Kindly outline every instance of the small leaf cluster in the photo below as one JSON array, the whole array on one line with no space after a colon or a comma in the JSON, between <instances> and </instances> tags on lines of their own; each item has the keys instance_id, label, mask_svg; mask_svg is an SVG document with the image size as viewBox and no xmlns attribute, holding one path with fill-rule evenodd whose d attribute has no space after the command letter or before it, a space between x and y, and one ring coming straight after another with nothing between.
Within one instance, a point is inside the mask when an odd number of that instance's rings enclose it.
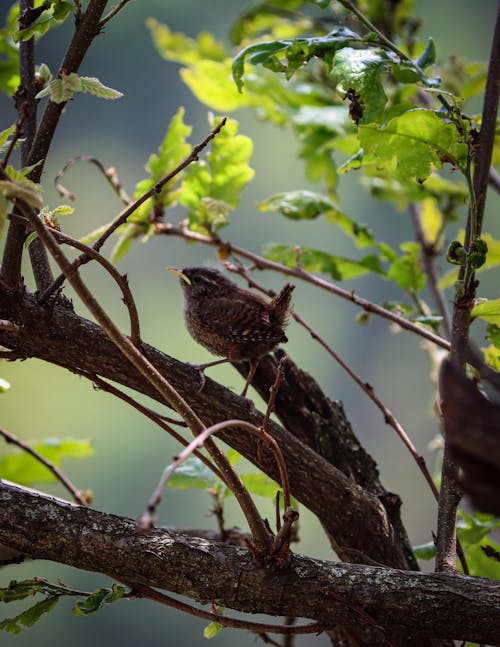
<instances>
[{"instance_id":1,"label":"small leaf cluster","mask_svg":"<svg viewBox=\"0 0 500 647\"><path fill-rule=\"evenodd\" d=\"M114 583L111 588L100 588L90 594L75 591L62 584L55 585L42 578L34 578L21 581L12 581L7 588L0 588L0 602L6 603L19 601L42 594L43 599L15 616L0 621L0 629L15 634L19 634L24 627L31 627L39 621L43 615L51 611L63 597L81 597L73 609L73 614L79 616L88 615L97 611L107 604L113 603L125 596L125 588Z\"/></svg>"}]
</instances>

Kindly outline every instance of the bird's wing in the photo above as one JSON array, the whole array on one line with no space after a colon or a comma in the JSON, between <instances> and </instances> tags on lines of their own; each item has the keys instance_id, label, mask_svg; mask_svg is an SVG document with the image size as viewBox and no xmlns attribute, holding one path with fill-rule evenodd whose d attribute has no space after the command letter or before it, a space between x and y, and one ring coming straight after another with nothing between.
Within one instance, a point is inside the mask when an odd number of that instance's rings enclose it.
<instances>
[{"instance_id":1,"label":"bird's wing","mask_svg":"<svg viewBox=\"0 0 500 647\"><path fill-rule=\"evenodd\" d=\"M249 304L246 300L235 298L221 297L205 302L203 308L205 319L204 324L220 333L221 329L229 338L240 337L259 339L266 334L271 325L270 318L264 303L253 301Z\"/></svg>"}]
</instances>

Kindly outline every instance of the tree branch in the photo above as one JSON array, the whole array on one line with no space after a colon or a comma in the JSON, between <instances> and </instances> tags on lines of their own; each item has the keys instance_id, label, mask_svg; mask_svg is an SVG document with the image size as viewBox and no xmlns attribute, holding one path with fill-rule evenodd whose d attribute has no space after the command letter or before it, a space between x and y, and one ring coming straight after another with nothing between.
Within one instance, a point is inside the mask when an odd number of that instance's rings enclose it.
<instances>
[{"instance_id":1,"label":"tree branch","mask_svg":"<svg viewBox=\"0 0 500 647\"><path fill-rule=\"evenodd\" d=\"M481 129L478 136L473 181L474 193L471 197L464 246L468 251L472 241L481 235L483 219L496 126L500 88L500 5L497 10L497 18L493 38L483 105ZM462 495L458 482L458 468L452 457L452 453L445 435L445 439L438 519L438 534L436 564L436 570L443 571L454 569L456 557L455 527L456 511ZM464 293L457 295L454 306L452 323L451 358L463 370L470 325L470 314L474 301L477 285L472 270L469 281L464 282ZM463 280L468 274L467 263L460 268L459 279Z\"/></svg>"},{"instance_id":2,"label":"tree branch","mask_svg":"<svg viewBox=\"0 0 500 647\"><path fill-rule=\"evenodd\" d=\"M287 359L287 381L281 385L276 401L277 415L281 401L288 402L288 415L302 422L309 420L308 429L314 429L319 418L324 428L324 435L336 448L333 458L346 470L345 475L315 451L270 420L267 430L277 442L283 454L289 476L292 495L316 514L331 537L335 537L337 554L348 561L364 558L398 568L417 568L399 518L399 506L382 487L372 459L360 461L365 454L352 434L342 442L342 435L350 429L343 415L322 417L328 407L328 401L316 385L315 395L302 393L300 384L306 382L305 374L295 381L293 393L286 386L294 370L292 361ZM0 319L17 322L18 328L0 328L0 344L29 357L36 357L73 370L77 368L90 374L98 374L143 393L160 402L166 403L159 393L122 354L99 326L76 315L68 305L40 306L35 297L27 294L22 296L8 295L0 299ZM205 427L230 418L245 420L258 427L263 425L263 416L246 401L208 378L204 388L200 393L198 371L143 343L143 352L155 369L161 373L202 419ZM280 480L274 459L269 461L269 453L258 451L259 441L251 435L234 431L222 431L220 437L240 452L275 480ZM274 380L274 373L267 383L267 391ZM310 411L311 406L318 407L318 412ZM346 474L356 475L354 481ZM326 508L323 501L330 501Z\"/></svg>"},{"instance_id":3,"label":"tree branch","mask_svg":"<svg viewBox=\"0 0 500 647\"><path fill-rule=\"evenodd\" d=\"M453 574L424 574L387 568L340 564L293 555L289 567L281 570L258 568L248 550L160 529L144 534L138 532L136 523L132 520L84 508L4 482L0 486L0 541L33 558L45 559L104 574L127 583L157 587L188 596L204 605L214 603L239 611L308 618L318 621L326 628L338 625L358 629L374 622L385 631L385 636L399 645L428 645L429 638L450 638L494 644L500 634L500 590L497 582Z\"/></svg>"}]
</instances>

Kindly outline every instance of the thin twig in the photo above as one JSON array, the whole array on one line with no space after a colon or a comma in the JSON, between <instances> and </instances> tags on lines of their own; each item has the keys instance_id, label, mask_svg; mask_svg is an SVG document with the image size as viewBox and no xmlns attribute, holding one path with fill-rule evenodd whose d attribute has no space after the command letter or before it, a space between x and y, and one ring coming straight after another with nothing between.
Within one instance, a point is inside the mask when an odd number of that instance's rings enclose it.
<instances>
[{"instance_id":1,"label":"thin twig","mask_svg":"<svg viewBox=\"0 0 500 647\"><path fill-rule=\"evenodd\" d=\"M0 427L0 435L9 443L15 445L30 455L36 460L45 466L70 493L76 502L88 508L89 502L85 496L58 467L16 436L4 429Z\"/></svg>"},{"instance_id":2,"label":"thin twig","mask_svg":"<svg viewBox=\"0 0 500 647\"><path fill-rule=\"evenodd\" d=\"M415 334L426 339L447 350L450 350L450 343L435 333L397 314L355 294L355 292L346 290L332 283L306 272L299 267L291 268L284 265L267 259L245 249L231 244L218 238L209 237L189 230L186 226L176 227L168 223L157 223L155 231L159 234L178 236L188 240L210 245L224 250L225 254L232 253L236 258L240 257L248 259L255 265L256 269L269 269L294 278L307 282L336 295L357 305L367 312L380 316Z\"/></svg>"},{"instance_id":3,"label":"thin twig","mask_svg":"<svg viewBox=\"0 0 500 647\"><path fill-rule=\"evenodd\" d=\"M95 242L92 247L97 251L99 251L108 238L145 202L153 196L161 191L164 185L180 173L186 167L199 159L199 154L221 130L227 121L225 116L219 123L207 136L202 142L193 147L190 153L180 164L140 197L129 205L118 216ZM42 303L61 287L65 279L64 272L39 296L40 303ZM85 254L83 254L73 261L74 268L86 263L91 259Z\"/></svg>"},{"instance_id":4,"label":"thin twig","mask_svg":"<svg viewBox=\"0 0 500 647\"><path fill-rule=\"evenodd\" d=\"M274 438L265 431L246 421L237 419L232 419L217 423L205 429L199 434L175 457L174 461L164 472L159 482L148 503L146 510L140 518L139 523L140 527L144 529L151 528L156 509L160 503L163 490L177 468L197 449L205 445L208 439L213 435L227 428L236 427L246 430L256 435L268 443L275 455L280 474L281 484L284 491L284 499L286 508L290 507L290 492L288 476L283 456ZM226 485L231 486L223 479ZM285 490L287 493L285 499Z\"/></svg>"},{"instance_id":5,"label":"thin twig","mask_svg":"<svg viewBox=\"0 0 500 647\"><path fill-rule=\"evenodd\" d=\"M243 629L256 633L261 633L266 632L285 635L294 635L319 634L324 630L324 626L320 623L312 623L305 625L298 626L282 625L273 625L232 618L208 612L194 607L145 585L122 581L127 586L131 588L138 596L153 600L189 614L199 617L212 622L216 622L223 626L233 628Z\"/></svg>"},{"instance_id":6,"label":"thin twig","mask_svg":"<svg viewBox=\"0 0 500 647\"><path fill-rule=\"evenodd\" d=\"M100 24L101 28L102 28L120 11L121 11L130 0L120 0L110 11L107 15L103 17Z\"/></svg>"},{"instance_id":7,"label":"thin twig","mask_svg":"<svg viewBox=\"0 0 500 647\"><path fill-rule=\"evenodd\" d=\"M127 403L149 419L165 431L183 446L188 446L189 442L180 434L162 419L160 415L143 405L120 389L104 380L96 374L89 373L75 369L74 372L90 380L101 390L109 393ZM202 462L221 480L224 480L216 465L196 449L193 454ZM180 424L176 421L175 424Z\"/></svg>"},{"instance_id":8,"label":"thin twig","mask_svg":"<svg viewBox=\"0 0 500 647\"><path fill-rule=\"evenodd\" d=\"M16 144L23 134L23 127L28 115L29 109L29 105L28 101L24 101L21 106L19 110L19 117L15 125L15 130L13 134L8 148L1 163L0 168L5 169L11 154Z\"/></svg>"},{"instance_id":9,"label":"thin twig","mask_svg":"<svg viewBox=\"0 0 500 647\"><path fill-rule=\"evenodd\" d=\"M141 343L139 318L137 309L134 298L130 289L126 275L122 275L113 264L98 252L89 246L57 229L53 228L51 230L55 238L61 243L65 243L84 253L100 264L108 272L118 285L123 295L123 302L128 310L130 322L130 337L133 344L139 348ZM29 223L24 217L18 217L26 223ZM11 218L18 218L12 214Z\"/></svg>"},{"instance_id":10,"label":"thin twig","mask_svg":"<svg viewBox=\"0 0 500 647\"><path fill-rule=\"evenodd\" d=\"M68 169L78 161L88 162L94 164L106 179L122 202L126 205L130 204L131 200L127 193L126 193L114 167L107 168L96 158L91 156L84 155L68 160L61 169L57 174L54 180L55 188L61 196L74 202L76 196L62 185L61 181Z\"/></svg>"}]
</instances>

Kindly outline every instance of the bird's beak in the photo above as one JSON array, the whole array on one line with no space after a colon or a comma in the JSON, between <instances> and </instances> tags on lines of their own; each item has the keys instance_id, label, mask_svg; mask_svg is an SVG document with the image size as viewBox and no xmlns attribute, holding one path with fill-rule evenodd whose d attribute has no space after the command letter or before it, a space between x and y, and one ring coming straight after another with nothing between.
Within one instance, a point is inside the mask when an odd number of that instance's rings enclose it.
<instances>
[{"instance_id":1,"label":"bird's beak","mask_svg":"<svg viewBox=\"0 0 500 647\"><path fill-rule=\"evenodd\" d=\"M177 275L189 285L191 285L191 280L181 271L175 268L171 267L167 267L166 269L172 273Z\"/></svg>"}]
</instances>

